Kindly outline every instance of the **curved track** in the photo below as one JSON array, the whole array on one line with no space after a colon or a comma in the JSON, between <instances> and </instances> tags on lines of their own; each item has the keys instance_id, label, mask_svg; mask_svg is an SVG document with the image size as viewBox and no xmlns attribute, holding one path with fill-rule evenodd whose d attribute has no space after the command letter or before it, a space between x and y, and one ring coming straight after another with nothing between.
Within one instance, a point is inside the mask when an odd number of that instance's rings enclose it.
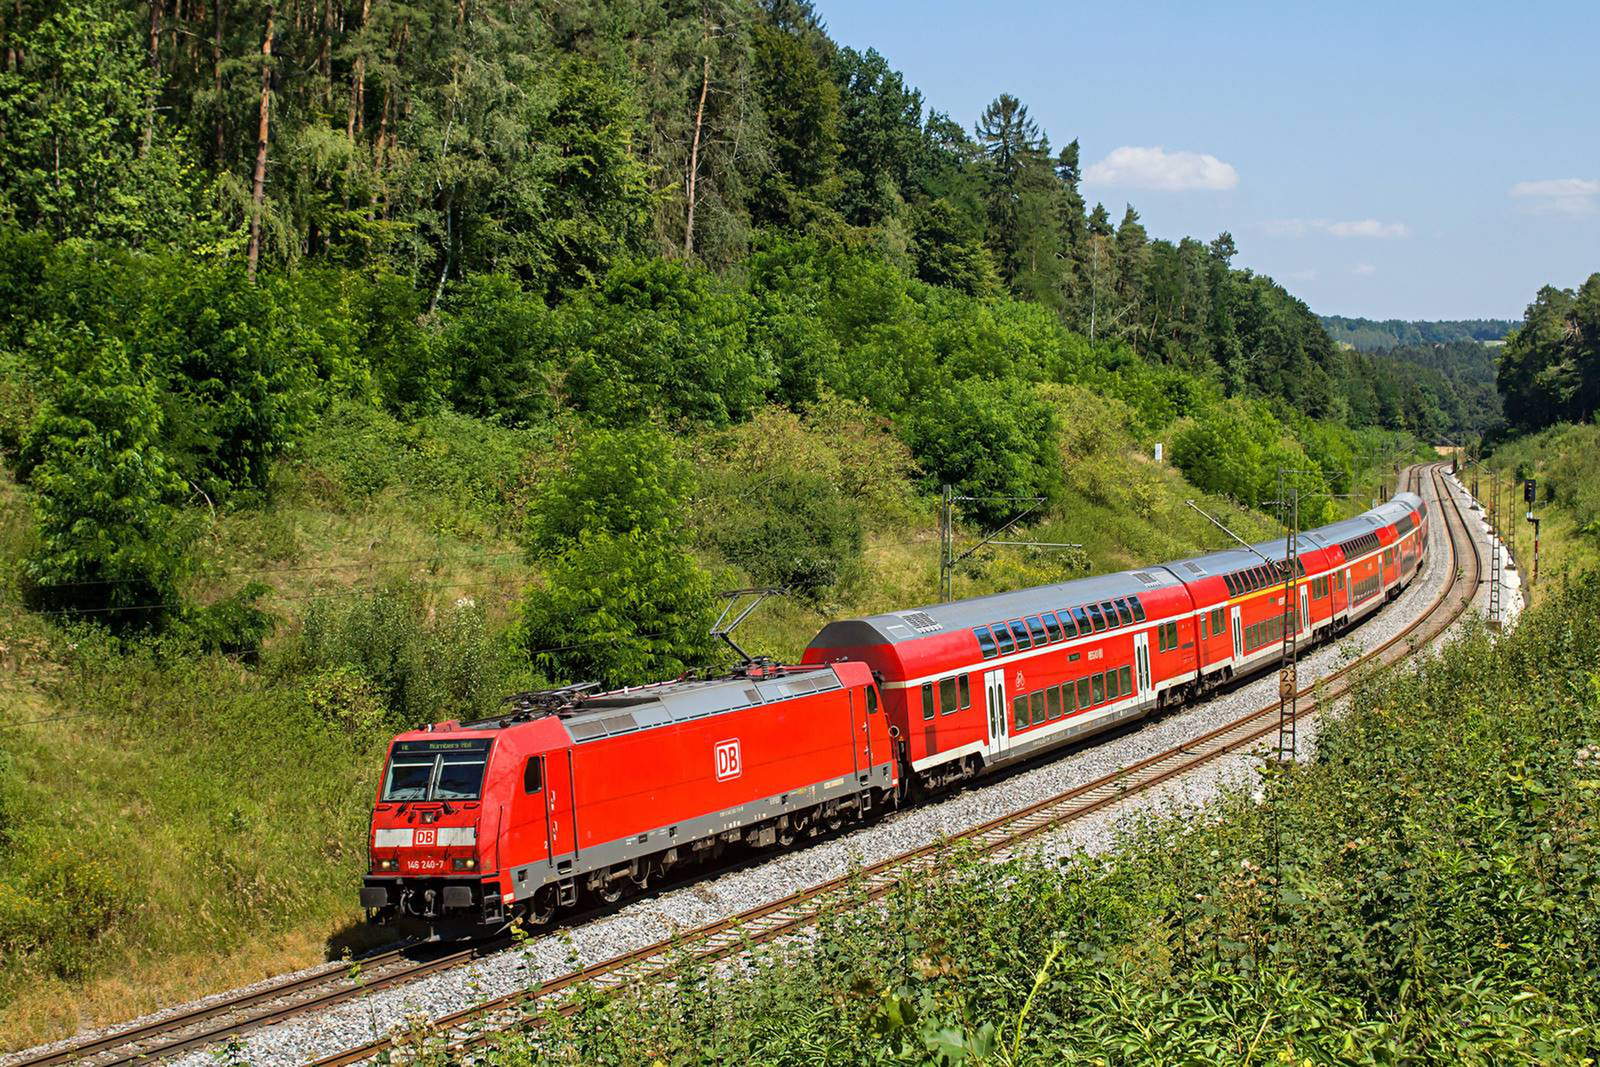
<instances>
[{"instance_id":1,"label":"curved track","mask_svg":"<svg viewBox=\"0 0 1600 1067\"><path fill-rule=\"evenodd\" d=\"M549 981L535 989L509 994L440 1018L432 1024L436 1042L457 1054L483 1046L513 1027L537 1024L539 1015L550 1010L567 1015L577 1010L577 1002L560 994L584 986L602 989L672 978L687 958L697 964L710 963L802 931L827 912L880 899L907 877L931 872L943 861L952 842L980 855L1004 854L1048 832L1227 755L1250 748L1279 729L1279 704L1275 702L1232 722L1096 780L948 838L822 884ZM1428 565L1449 567L1443 587L1418 618L1367 654L1298 691L1298 718L1304 718L1349 692L1359 669L1392 666L1443 633L1469 609L1482 578L1481 552L1438 466L1411 469L1411 483L1419 490L1424 476L1435 486L1435 515L1447 524L1448 560L1430 554ZM389 1062L404 1062L404 1053L387 1037L316 1061L316 1067L345 1067L389 1053Z\"/></svg>"}]
</instances>

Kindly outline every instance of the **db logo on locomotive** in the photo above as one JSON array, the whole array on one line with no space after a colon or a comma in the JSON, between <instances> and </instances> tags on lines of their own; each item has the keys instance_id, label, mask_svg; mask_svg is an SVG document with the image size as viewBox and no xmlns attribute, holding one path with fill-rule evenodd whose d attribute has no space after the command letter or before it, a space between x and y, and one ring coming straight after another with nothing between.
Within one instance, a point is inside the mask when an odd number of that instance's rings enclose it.
<instances>
[{"instance_id":1,"label":"db logo on locomotive","mask_svg":"<svg viewBox=\"0 0 1600 1067\"><path fill-rule=\"evenodd\" d=\"M437 835L437 830L433 829L419 829L415 831L415 839L414 844L419 847L433 846L436 845Z\"/></svg>"},{"instance_id":2,"label":"db logo on locomotive","mask_svg":"<svg viewBox=\"0 0 1600 1067\"><path fill-rule=\"evenodd\" d=\"M737 738L716 743L714 750L716 781L723 781L738 777L741 772L741 762L740 743Z\"/></svg>"}]
</instances>

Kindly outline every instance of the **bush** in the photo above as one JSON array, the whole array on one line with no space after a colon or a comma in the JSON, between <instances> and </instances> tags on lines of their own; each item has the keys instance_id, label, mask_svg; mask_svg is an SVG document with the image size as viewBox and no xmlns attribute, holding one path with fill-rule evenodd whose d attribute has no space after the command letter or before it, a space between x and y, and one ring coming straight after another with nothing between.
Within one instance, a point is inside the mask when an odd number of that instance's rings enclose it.
<instances>
[{"instance_id":1,"label":"bush","mask_svg":"<svg viewBox=\"0 0 1600 1067\"><path fill-rule=\"evenodd\" d=\"M672 535L641 528L619 533L601 529L586 530L546 563L544 583L528 588L510 634L511 646L544 675L563 682L597 681L608 687L659 681L708 662L715 648L708 630L716 617L710 580Z\"/></svg>"},{"instance_id":2,"label":"bush","mask_svg":"<svg viewBox=\"0 0 1600 1067\"><path fill-rule=\"evenodd\" d=\"M528 513L524 542L536 558L564 550L588 530L617 534L638 530L662 534L682 527L693 482L693 470L677 455L671 438L653 428L590 431L571 444L565 464L539 487Z\"/></svg>"},{"instance_id":3,"label":"bush","mask_svg":"<svg viewBox=\"0 0 1600 1067\"><path fill-rule=\"evenodd\" d=\"M467 599L441 609L433 608L416 585L394 583L371 595L345 599L332 595L312 602L299 637L277 665L282 674L306 672L322 675L345 668L361 679L387 710L390 723L396 726L489 714L503 692L504 665L489 634L482 609ZM329 689L328 707L339 706L337 691Z\"/></svg>"},{"instance_id":4,"label":"bush","mask_svg":"<svg viewBox=\"0 0 1600 1067\"><path fill-rule=\"evenodd\" d=\"M523 292L515 280L501 274L471 277L451 290L437 343L438 357L445 369L448 401L461 413L524 427L548 417L553 409L548 352L552 338L551 317L542 300Z\"/></svg>"},{"instance_id":5,"label":"bush","mask_svg":"<svg viewBox=\"0 0 1600 1067\"><path fill-rule=\"evenodd\" d=\"M63 327L55 337L58 359L52 397L28 435L22 454L35 493L40 543L25 568L33 603L40 608L88 613L97 620L120 627L153 625L165 619L176 601L175 577L181 556L170 542L172 516L166 501L183 488L160 445L162 422L155 388L135 374L124 346L118 340L96 340L87 326Z\"/></svg>"},{"instance_id":6,"label":"bush","mask_svg":"<svg viewBox=\"0 0 1600 1067\"><path fill-rule=\"evenodd\" d=\"M706 272L679 262L648 260L614 266L598 292L583 293L561 309L567 371L563 387L574 406L606 425L625 426L659 416L670 421L722 426L744 418L762 402L776 380L769 356L749 343L750 302L744 294L725 289Z\"/></svg>"},{"instance_id":7,"label":"bush","mask_svg":"<svg viewBox=\"0 0 1600 1067\"><path fill-rule=\"evenodd\" d=\"M1042 514L1059 493L1061 482L1055 413L1028 383L1015 380L959 380L928 398L906 423L906 438L932 492L942 485L952 486L957 495L979 498L962 504L962 510L976 521L989 526L1000 525L1029 505L1000 497L1045 497Z\"/></svg>"},{"instance_id":8,"label":"bush","mask_svg":"<svg viewBox=\"0 0 1600 1067\"><path fill-rule=\"evenodd\" d=\"M859 573L863 536L855 502L845 497L836 483L819 474L797 471L773 481L752 485L749 492L729 502L713 526L712 541L726 558L742 567L758 585L776 586L815 601Z\"/></svg>"}]
</instances>

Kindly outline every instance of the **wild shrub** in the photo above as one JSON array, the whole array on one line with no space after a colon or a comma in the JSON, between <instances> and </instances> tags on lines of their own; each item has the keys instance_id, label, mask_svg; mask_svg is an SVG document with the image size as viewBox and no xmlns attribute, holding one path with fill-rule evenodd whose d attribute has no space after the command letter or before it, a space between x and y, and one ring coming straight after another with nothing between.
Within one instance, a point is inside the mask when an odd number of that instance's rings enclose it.
<instances>
[{"instance_id":1,"label":"wild shrub","mask_svg":"<svg viewBox=\"0 0 1600 1067\"><path fill-rule=\"evenodd\" d=\"M704 662L712 648L707 632L714 617L710 580L688 553L686 507L694 479L689 465L678 457L670 439L652 429L596 430L577 441L560 468L540 488L529 509L525 540L531 557L543 567L543 580L529 584L508 637L511 649L535 671L563 681L595 680L616 686L658 680Z\"/></svg>"},{"instance_id":2,"label":"wild shrub","mask_svg":"<svg viewBox=\"0 0 1600 1067\"><path fill-rule=\"evenodd\" d=\"M168 502L182 486L160 444L162 421L155 387L136 373L121 341L97 339L86 326L66 327L58 333L53 395L31 429L22 449L34 495L40 540L24 571L33 604L49 610L87 613L90 618L120 627L149 627L162 621L174 607L180 554L173 542L173 518Z\"/></svg>"},{"instance_id":3,"label":"wild shrub","mask_svg":"<svg viewBox=\"0 0 1600 1067\"><path fill-rule=\"evenodd\" d=\"M1011 380L969 379L955 382L925 398L905 424L906 439L923 472L926 489L935 492L941 484L953 487L957 495L977 498L962 504L963 513L990 527L1003 523L1028 505L1009 498L1042 496L1044 511L1059 493L1062 477L1056 443L1058 421L1055 412L1027 383Z\"/></svg>"},{"instance_id":4,"label":"wild shrub","mask_svg":"<svg viewBox=\"0 0 1600 1067\"><path fill-rule=\"evenodd\" d=\"M704 270L679 262L651 259L614 265L597 290L583 292L561 308L561 358L567 368L562 387L571 404L604 426L632 426L657 415L671 423L723 425L744 418L762 402L776 380L768 355L749 344L749 297L723 285Z\"/></svg>"},{"instance_id":5,"label":"wild shrub","mask_svg":"<svg viewBox=\"0 0 1600 1067\"><path fill-rule=\"evenodd\" d=\"M312 601L297 639L289 644L276 664L280 674L322 674L342 668L351 670L379 697L392 725L403 726L455 717L470 717L491 711L500 697L503 666L481 608L468 600L441 607L432 603L419 585L394 582L371 594L331 595ZM331 692L326 705L333 710L340 706Z\"/></svg>"}]
</instances>

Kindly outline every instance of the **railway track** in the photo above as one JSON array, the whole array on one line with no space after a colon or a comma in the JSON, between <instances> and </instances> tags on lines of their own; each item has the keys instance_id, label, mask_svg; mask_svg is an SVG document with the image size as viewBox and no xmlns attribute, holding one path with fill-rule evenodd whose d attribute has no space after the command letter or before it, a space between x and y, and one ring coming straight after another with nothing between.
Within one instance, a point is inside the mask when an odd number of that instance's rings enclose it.
<instances>
[{"instance_id":1,"label":"railway track","mask_svg":"<svg viewBox=\"0 0 1600 1067\"><path fill-rule=\"evenodd\" d=\"M431 1050L461 1055L488 1044L515 1026L536 1025L543 1012L573 1013L579 1004L561 994L583 987L603 990L673 978L686 958L701 966L798 933L831 911L881 899L906 878L931 872L944 860L953 842L978 855L993 856L1009 852L1043 835L1231 753L1247 751L1279 728L1279 704L1275 702L1232 722L1052 798L845 876L548 981L539 987L501 996L433 1021ZM1360 669L1393 665L1444 632L1469 609L1482 578L1482 559L1457 500L1444 483L1440 466L1411 469L1411 482L1419 489L1425 476L1435 488L1435 513L1446 523L1449 552L1447 578L1425 612L1371 652L1297 692L1300 719L1348 693ZM389 1053L389 1062L404 1062L408 1053L386 1037L318 1060L314 1067L347 1067Z\"/></svg>"},{"instance_id":2,"label":"railway track","mask_svg":"<svg viewBox=\"0 0 1600 1067\"><path fill-rule=\"evenodd\" d=\"M499 997L435 1021L443 1042L459 1050L479 1045L556 1002L558 1012L575 1010L559 1000L563 992L585 986L603 989L670 978L685 955L705 964L803 930L828 911L881 898L906 877L927 872L941 862L952 841L985 856L1007 852L1032 839L1226 755L1247 748L1278 728L1277 702L1228 724L1060 795L860 871L557 978L534 989ZM97 1067L158 1060L228 1040L244 1033L446 970L504 948L503 939L449 952L399 947L351 966L290 979L174 1015L18 1060L12 1067L81 1063ZM1367 655L1300 691L1302 718L1348 690L1350 676L1359 666L1392 663L1408 655L1414 646L1442 632L1466 610L1481 579L1481 561L1456 500L1445 487L1438 467L1429 467L1441 518L1447 518L1450 559L1446 584L1420 617ZM353 1064L373 1058L392 1046L386 1038L318 1060L318 1067ZM1420 490L1423 468L1412 468L1410 481ZM1461 562L1470 564L1471 580L1464 577Z\"/></svg>"},{"instance_id":3,"label":"railway track","mask_svg":"<svg viewBox=\"0 0 1600 1067\"><path fill-rule=\"evenodd\" d=\"M402 984L461 964L504 947L509 942L501 940L453 951L431 951L414 947L395 948L335 970L325 970L275 983L131 1028L114 1031L86 1041L72 1043L16 1062L12 1067L43 1067L70 1063L98 1067L134 1063L147 1063L219 1042L253 1029L346 1001L366 993Z\"/></svg>"}]
</instances>

